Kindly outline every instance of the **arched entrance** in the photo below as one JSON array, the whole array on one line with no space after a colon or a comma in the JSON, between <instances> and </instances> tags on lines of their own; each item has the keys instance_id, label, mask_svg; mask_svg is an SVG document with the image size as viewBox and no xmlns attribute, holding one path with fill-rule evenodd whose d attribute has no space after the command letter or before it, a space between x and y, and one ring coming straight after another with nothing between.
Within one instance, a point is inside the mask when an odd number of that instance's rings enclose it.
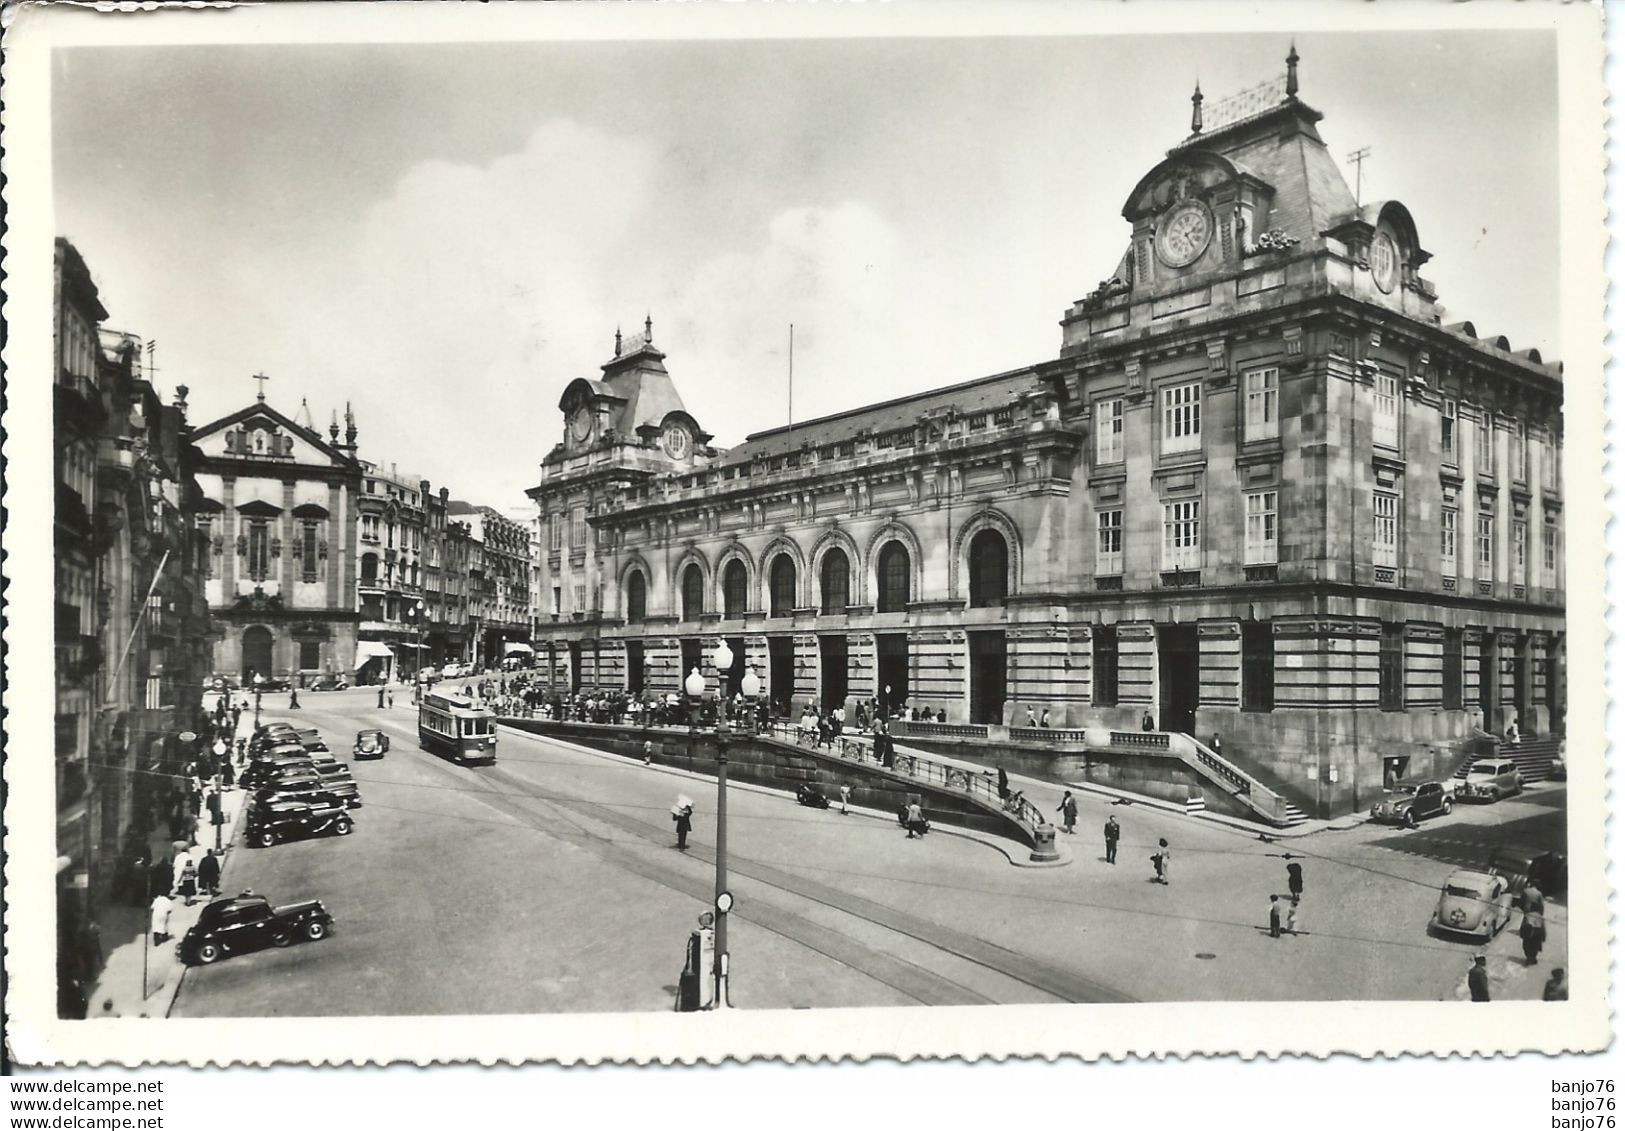
<instances>
[{"instance_id":1,"label":"arched entrance","mask_svg":"<svg viewBox=\"0 0 1625 1131\"><path fill-rule=\"evenodd\" d=\"M264 625L253 625L244 629L241 642L242 670L241 677L246 687L256 673L271 678L273 671L273 633Z\"/></svg>"}]
</instances>

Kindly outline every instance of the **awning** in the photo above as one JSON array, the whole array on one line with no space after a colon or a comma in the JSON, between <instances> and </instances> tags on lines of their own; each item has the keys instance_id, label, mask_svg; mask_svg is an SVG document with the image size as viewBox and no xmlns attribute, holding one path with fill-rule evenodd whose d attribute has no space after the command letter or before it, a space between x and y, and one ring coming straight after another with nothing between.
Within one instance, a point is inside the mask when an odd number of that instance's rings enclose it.
<instances>
[{"instance_id":1,"label":"awning","mask_svg":"<svg viewBox=\"0 0 1625 1131\"><path fill-rule=\"evenodd\" d=\"M368 641L364 640L358 642L356 655L358 664L367 659L393 657L394 654L390 647L378 641Z\"/></svg>"},{"instance_id":2,"label":"awning","mask_svg":"<svg viewBox=\"0 0 1625 1131\"><path fill-rule=\"evenodd\" d=\"M513 642L504 645L504 654L520 653L531 654L535 650L528 644L520 642Z\"/></svg>"}]
</instances>

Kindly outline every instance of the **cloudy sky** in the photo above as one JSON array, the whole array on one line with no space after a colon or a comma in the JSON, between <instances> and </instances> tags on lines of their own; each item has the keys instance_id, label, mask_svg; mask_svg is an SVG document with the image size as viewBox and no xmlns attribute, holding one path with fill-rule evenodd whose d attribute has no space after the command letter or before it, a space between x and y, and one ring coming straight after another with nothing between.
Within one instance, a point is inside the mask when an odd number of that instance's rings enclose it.
<instances>
[{"instance_id":1,"label":"cloudy sky","mask_svg":"<svg viewBox=\"0 0 1625 1131\"><path fill-rule=\"evenodd\" d=\"M631 332L647 314L688 407L723 445L786 420L786 326L796 323L796 419L1023 365L1057 353L1061 312L1113 270L1127 239L1120 209L1133 184L1186 130L1193 77L1212 101L1282 72L1287 36L1230 36L61 49L52 69L55 226L85 254L115 326L158 340L161 386L190 385L194 423L234 410L254 396L253 372L269 373L268 398L291 414L305 396L323 427L333 407L354 402L364 457L425 475L464 498L516 507L563 427L556 406L565 384L608 360L617 323ZM1405 200L1434 259L1427 269L1452 315L1558 358L1556 73L1548 33L1298 35L1303 98L1327 115L1320 129L1337 157L1370 145L1363 197Z\"/></svg>"}]
</instances>

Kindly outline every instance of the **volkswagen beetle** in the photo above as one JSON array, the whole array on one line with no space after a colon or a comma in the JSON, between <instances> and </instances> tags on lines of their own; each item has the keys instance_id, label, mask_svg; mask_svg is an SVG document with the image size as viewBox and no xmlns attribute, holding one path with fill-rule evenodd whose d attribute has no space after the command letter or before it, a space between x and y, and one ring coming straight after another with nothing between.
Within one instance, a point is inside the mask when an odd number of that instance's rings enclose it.
<instances>
[{"instance_id":1,"label":"volkswagen beetle","mask_svg":"<svg viewBox=\"0 0 1625 1131\"><path fill-rule=\"evenodd\" d=\"M1512 908L1512 898L1507 879L1501 874L1462 869L1451 873L1442 887L1431 925L1436 932L1468 937L1487 943L1508 923Z\"/></svg>"}]
</instances>

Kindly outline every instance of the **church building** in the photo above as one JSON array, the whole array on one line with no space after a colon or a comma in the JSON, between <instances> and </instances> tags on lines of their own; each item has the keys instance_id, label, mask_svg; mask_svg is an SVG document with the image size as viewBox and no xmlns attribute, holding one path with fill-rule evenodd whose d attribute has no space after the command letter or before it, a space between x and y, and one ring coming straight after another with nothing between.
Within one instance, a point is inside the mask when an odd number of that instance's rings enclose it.
<instances>
[{"instance_id":1,"label":"church building","mask_svg":"<svg viewBox=\"0 0 1625 1131\"><path fill-rule=\"evenodd\" d=\"M324 673L351 673L355 667L359 618L356 602L356 500L363 472L356 455L357 427L347 407L342 443L336 417L325 440L312 426L307 406L292 420L266 403L263 388L253 404L196 429L192 440L205 459L196 480L205 498L198 521L207 541L207 597L215 627L214 674L245 685L256 675L297 684Z\"/></svg>"},{"instance_id":2,"label":"church building","mask_svg":"<svg viewBox=\"0 0 1625 1131\"><path fill-rule=\"evenodd\" d=\"M1190 131L1126 193L1124 252L1101 283L1062 313L1059 354L1004 373L756 434L724 450L686 409L651 332L617 345L600 378L572 380L560 401L565 433L531 491L543 528L537 641L560 688L672 693L693 666L731 693L751 667L778 712L875 700L943 711L945 737L1057 740L1023 732L1029 709L1059 730L1159 731L1219 740L1235 781L1322 817L1365 807L1395 778L1452 773L1468 744L1515 724L1528 736L1562 731L1564 608L1561 366L1469 322L1448 323L1425 269L1424 221L1398 200L1357 202L1316 127L1323 115L1300 98L1295 50L1281 80L1205 112L1196 92ZM719 637L737 657L731 673L707 670Z\"/></svg>"}]
</instances>

